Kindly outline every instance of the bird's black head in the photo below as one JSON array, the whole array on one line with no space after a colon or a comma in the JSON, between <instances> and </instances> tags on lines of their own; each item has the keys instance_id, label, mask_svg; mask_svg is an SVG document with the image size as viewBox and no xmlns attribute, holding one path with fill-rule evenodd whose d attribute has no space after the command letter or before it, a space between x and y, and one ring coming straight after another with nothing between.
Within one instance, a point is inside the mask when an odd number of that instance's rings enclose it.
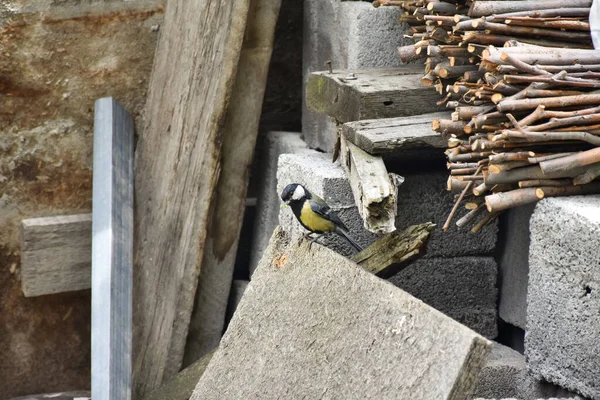
<instances>
[{"instance_id":1,"label":"bird's black head","mask_svg":"<svg viewBox=\"0 0 600 400\"><path fill-rule=\"evenodd\" d=\"M298 201L302 201L310 197L310 193L301 185L296 183L292 183L287 185L282 192L281 198L286 204L290 204L291 202Z\"/></svg>"}]
</instances>

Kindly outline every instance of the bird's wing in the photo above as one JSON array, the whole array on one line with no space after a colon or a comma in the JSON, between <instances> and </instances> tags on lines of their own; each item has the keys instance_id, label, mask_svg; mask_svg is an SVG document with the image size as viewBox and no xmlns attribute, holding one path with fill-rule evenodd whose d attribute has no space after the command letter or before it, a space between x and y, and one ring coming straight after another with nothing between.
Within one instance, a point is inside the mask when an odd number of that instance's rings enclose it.
<instances>
[{"instance_id":1,"label":"bird's wing","mask_svg":"<svg viewBox=\"0 0 600 400\"><path fill-rule=\"evenodd\" d=\"M311 207L314 212L322 217L331 221L337 225L347 231L348 229L345 225L333 210L329 206L323 199L318 196L311 193L311 198L309 199Z\"/></svg>"}]
</instances>

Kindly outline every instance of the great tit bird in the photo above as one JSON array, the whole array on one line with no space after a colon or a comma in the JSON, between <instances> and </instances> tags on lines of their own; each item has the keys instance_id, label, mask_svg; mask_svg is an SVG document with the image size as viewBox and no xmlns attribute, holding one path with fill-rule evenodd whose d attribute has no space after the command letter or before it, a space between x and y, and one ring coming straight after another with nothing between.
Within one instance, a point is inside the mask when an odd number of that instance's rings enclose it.
<instances>
[{"instance_id":1,"label":"great tit bird","mask_svg":"<svg viewBox=\"0 0 600 400\"><path fill-rule=\"evenodd\" d=\"M362 250L361 246L356 243L348 234L348 229L341 220L323 199L311 193L303 186L297 183L293 183L286 186L281 195L281 199L290 206L294 214L302 226L310 232L320 234L333 232L339 235L345 239L358 251Z\"/></svg>"}]
</instances>

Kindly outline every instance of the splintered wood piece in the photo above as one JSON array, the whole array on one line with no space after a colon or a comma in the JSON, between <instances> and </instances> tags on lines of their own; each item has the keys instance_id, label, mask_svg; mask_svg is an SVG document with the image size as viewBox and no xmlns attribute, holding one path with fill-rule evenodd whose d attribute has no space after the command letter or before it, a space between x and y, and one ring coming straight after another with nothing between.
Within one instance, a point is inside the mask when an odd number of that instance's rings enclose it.
<instances>
[{"instance_id":1,"label":"splintered wood piece","mask_svg":"<svg viewBox=\"0 0 600 400\"><path fill-rule=\"evenodd\" d=\"M408 265L408 261L412 261L415 257L422 253L421 249L426 242L431 231L435 228L435 224L429 222L417 225L413 225L400 232L397 231L387 234L380 238L364 250L354 255L351 259L361 266L365 270L381 277L387 277L398 273L400 269Z\"/></svg>"},{"instance_id":2,"label":"splintered wood piece","mask_svg":"<svg viewBox=\"0 0 600 400\"><path fill-rule=\"evenodd\" d=\"M92 279L91 386L92 398L96 400L127 400L131 398L132 384L132 311L134 226L133 222L134 142L134 120L117 101L109 97L96 100L94 114L93 177L92 243Z\"/></svg>"},{"instance_id":3,"label":"splintered wood piece","mask_svg":"<svg viewBox=\"0 0 600 400\"><path fill-rule=\"evenodd\" d=\"M205 241L220 169L221 130L230 101L245 32L250 0L174 1L168 2L157 46L145 110L146 120L136 147L136 226L134 326L134 399L141 398L180 370L205 246Z\"/></svg>"},{"instance_id":4,"label":"splintered wood piece","mask_svg":"<svg viewBox=\"0 0 600 400\"><path fill-rule=\"evenodd\" d=\"M399 68L387 68L350 71L328 71L314 72L309 75L306 87L306 102L309 109L330 116L343 123L353 121L368 119L397 117L423 114L427 112L442 111L444 107L436 104L438 97L434 91L421 85L420 80L423 74L422 65L407 65Z\"/></svg>"},{"instance_id":5,"label":"splintered wood piece","mask_svg":"<svg viewBox=\"0 0 600 400\"><path fill-rule=\"evenodd\" d=\"M187 337L184 365L189 365L217 346L220 340L225 323L225 318L244 214L247 188L254 153L273 42L274 32L282 0L251 0L246 31L229 106L220 135L222 139L222 154L221 169L212 208L198 283L196 299Z\"/></svg>"},{"instance_id":6,"label":"splintered wood piece","mask_svg":"<svg viewBox=\"0 0 600 400\"><path fill-rule=\"evenodd\" d=\"M81 214L27 219L22 220L21 263L21 285L24 295L28 297L86 289L91 288L92 214Z\"/></svg>"},{"instance_id":7,"label":"splintered wood piece","mask_svg":"<svg viewBox=\"0 0 600 400\"><path fill-rule=\"evenodd\" d=\"M381 234L395 231L395 218L397 210L397 187L390 177L381 157L372 156L350 142L342 134L340 144L341 162L348 176L358 210L363 220L364 227L371 232Z\"/></svg>"},{"instance_id":8,"label":"splintered wood piece","mask_svg":"<svg viewBox=\"0 0 600 400\"><path fill-rule=\"evenodd\" d=\"M341 130L342 134L351 142L370 154L383 154L403 150L425 148L445 148L446 143L442 136L431 129L431 119L450 117L448 112L440 112L415 116L356 121L343 124Z\"/></svg>"}]
</instances>

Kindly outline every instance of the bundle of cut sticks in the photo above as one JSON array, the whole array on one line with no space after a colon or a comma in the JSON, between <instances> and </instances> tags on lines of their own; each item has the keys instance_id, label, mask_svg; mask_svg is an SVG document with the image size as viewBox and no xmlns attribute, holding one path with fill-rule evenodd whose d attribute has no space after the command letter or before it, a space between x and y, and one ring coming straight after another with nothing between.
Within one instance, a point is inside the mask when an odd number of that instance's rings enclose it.
<instances>
[{"instance_id":1,"label":"bundle of cut sticks","mask_svg":"<svg viewBox=\"0 0 600 400\"><path fill-rule=\"evenodd\" d=\"M458 192L457 200L444 226L445 231L462 203L469 211L455 223L460 227L473 225L472 231L478 231L505 209L537 201L545 197L583 194L600 193L600 182L594 181L600 174L600 52L592 49L588 19L591 0L548 1L464 1L398 1L376 0L375 5L401 6L405 11L403 20L411 25L410 31L415 44L399 48L400 57L406 62L425 57L425 72L422 82L435 88L443 97L439 102L455 110L450 120L435 120L432 128L448 138L448 190Z\"/></svg>"}]
</instances>

